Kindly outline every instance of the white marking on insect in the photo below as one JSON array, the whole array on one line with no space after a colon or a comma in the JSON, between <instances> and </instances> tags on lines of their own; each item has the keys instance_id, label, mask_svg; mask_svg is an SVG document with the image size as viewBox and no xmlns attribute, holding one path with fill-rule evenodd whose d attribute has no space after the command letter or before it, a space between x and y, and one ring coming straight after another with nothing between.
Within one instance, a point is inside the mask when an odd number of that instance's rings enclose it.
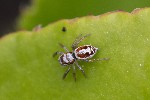
<instances>
[{"instance_id":1,"label":"white marking on insect","mask_svg":"<svg viewBox=\"0 0 150 100\"><path fill-rule=\"evenodd\" d=\"M67 58L71 63L74 59L74 58L71 53L69 53L67 54Z\"/></svg>"},{"instance_id":2,"label":"white marking on insect","mask_svg":"<svg viewBox=\"0 0 150 100\"><path fill-rule=\"evenodd\" d=\"M87 47L89 48L85 49L83 49L78 52L80 54L84 54L88 52L90 55L91 53L91 49L93 52L92 48Z\"/></svg>"},{"instance_id":3,"label":"white marking on insect","mask_svg":"<svg viewBox=\"0 0 150 100\"><path fill-rule=\"evenodd\" d=\"M69 62L67 58L66 53L63 57L64 62L68 63Z\"/></svg>"}]
</instances>

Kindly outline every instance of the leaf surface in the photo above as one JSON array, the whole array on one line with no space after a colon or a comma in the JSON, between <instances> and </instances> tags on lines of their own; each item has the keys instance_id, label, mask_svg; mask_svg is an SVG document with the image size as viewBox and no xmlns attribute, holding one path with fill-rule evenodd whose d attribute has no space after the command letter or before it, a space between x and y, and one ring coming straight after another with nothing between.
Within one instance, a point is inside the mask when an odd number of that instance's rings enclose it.
<instances>
[{"instance_id":1,"label":"leaf surface","mask_svg":"<svg viewBox=\"0 0 150 100\"><path fill-rule=\"evenodd\" d=\"M49 25L45 27L38 31L34 31L30 32L26 31L22 31L11 34L1 38L0 43L0 97L4 100L14 100L18 99L25 100L44 100L48 99L53 100L71 100L69 99L76 100L117 100L150 99L150 61L150 22L149 18L150 14L150 8L144 8L142 9L137 9L130 13L120 11L107 13L102 15L96 16L90 16L68 20L62 20ZM62 80L62 76L67 68L68 67L61 67L58 61L58 56L54 58L52 56L54 52L59 51L66 52L57 44L60 43L64 44L71 52L71 44L80 33L84 35L89 33L92 34L79 44L81 45L90 44L100 49L98 52L93 58L110 58L109 61L96 62L90 63L79 61L79 63L83 68L86 73L87 77L86 79L78 69L77 72L77 80L75 83L72 76L72 71L68 74L65 80ZM66 32L62 31L62 27L66 27Z\"/></svg>"}]
</instances>

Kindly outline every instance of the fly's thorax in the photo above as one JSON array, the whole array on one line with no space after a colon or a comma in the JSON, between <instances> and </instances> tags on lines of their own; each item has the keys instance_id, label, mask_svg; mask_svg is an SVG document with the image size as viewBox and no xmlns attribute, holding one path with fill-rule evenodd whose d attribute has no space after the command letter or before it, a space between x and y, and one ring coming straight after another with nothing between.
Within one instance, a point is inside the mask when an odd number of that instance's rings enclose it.
<instances>
[{"instance_id":1,"label":"fly's thorax","mask_svg":"<svg viewBox=\"0 0 150 100\"><path fill-rule=\"evenodd\" d=\"M63 54L59 57L58 61L59 59L60 64L65 66L68 65L73 64L75 60L74 56L73 58L73 53L72 52L68 52Z\"/></svg>"},{"instance_id":2,"label":"fly's thorax","mask_svg":"<svg viewBox=\"0 0 150 100\"><path fill-rule=\"evenodd\" d=\"M84 45L79 47L74 50L75 57L80 60L83 60L91 58L95 55L98 49L98 48L95 47L90 45Z\"/></svg>"}]
</instances>

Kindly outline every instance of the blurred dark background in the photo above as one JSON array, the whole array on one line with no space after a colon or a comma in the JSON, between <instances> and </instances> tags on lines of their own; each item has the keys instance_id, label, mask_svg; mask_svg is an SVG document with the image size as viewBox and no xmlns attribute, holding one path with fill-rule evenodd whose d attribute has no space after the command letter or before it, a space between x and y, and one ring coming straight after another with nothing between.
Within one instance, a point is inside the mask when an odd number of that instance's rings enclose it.
<instances>
[{"instance_id":1,"label":"blurred dark background","mask_svg":"<svg viewBox=\"0 0 150 100\"><path fill-rule=\"evenodd\" d=\"M133 11L136 8L150 7L150 0L0 0L0 37L11 32L17 31L15 29L15 28L18 30L32 30L33 28L34 27L40 24L44 27L50 23L54 22L61 19L71 19L77 17L86 16L90 14L95 15L103 14L104 13L117 10L121 10L129 12ZM31 6L31 2L32 3L32 7L28 7ZM25 8L29 8L30 9L25 9Z\"/></svg>"},{"instance_id":2,"label":"blurred dark background","mask_svg":"<svg viewBox=\"0 0 150 100\"><path fill-rule=\"evenodd\" d=\"M17 18L21 12L21 8L22 9L26 7L30 5L28 4L30 4L31 0L0 0L0 37L6 33L8 33L14 31L15 31L15 23Z\"/></svg>"}]
</instances>

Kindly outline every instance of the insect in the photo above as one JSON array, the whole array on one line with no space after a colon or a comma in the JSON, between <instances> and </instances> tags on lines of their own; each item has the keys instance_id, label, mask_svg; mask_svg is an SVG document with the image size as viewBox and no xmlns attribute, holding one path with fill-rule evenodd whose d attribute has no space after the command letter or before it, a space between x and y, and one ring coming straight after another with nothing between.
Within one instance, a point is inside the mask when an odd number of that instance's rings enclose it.
<instances>
[{"instance_id":1,"label":"insect","mask_svg":"<svg viewBox=\"0 0 150 100\"><path fill-rule=\"evenodd\" d=\"M82 36L82 34L78 36L75 40L72 45L72 51L70 52L63 44L59 43L59 45L67 52L63 53L65 52L60 52L58 51L53 54L53 57L57 55L60 55L58 59L60 64L64 66L68 66L68 68L65 72L63 76L63 78L64 80L72 67L73 71L73 77L76 82L76 67L80 70L85 77L86 77L86 75L84 71L80 65L79 66L78 61L82 61L91 62L97 61L108 60L109 58L93 59L89 59L92 58L97 52L98 50L99 49L91 45L85 45L77 47L79 46L77 45L87 37L91 34L88 34L84 36Z\"/></svg>"}]
</instances>

